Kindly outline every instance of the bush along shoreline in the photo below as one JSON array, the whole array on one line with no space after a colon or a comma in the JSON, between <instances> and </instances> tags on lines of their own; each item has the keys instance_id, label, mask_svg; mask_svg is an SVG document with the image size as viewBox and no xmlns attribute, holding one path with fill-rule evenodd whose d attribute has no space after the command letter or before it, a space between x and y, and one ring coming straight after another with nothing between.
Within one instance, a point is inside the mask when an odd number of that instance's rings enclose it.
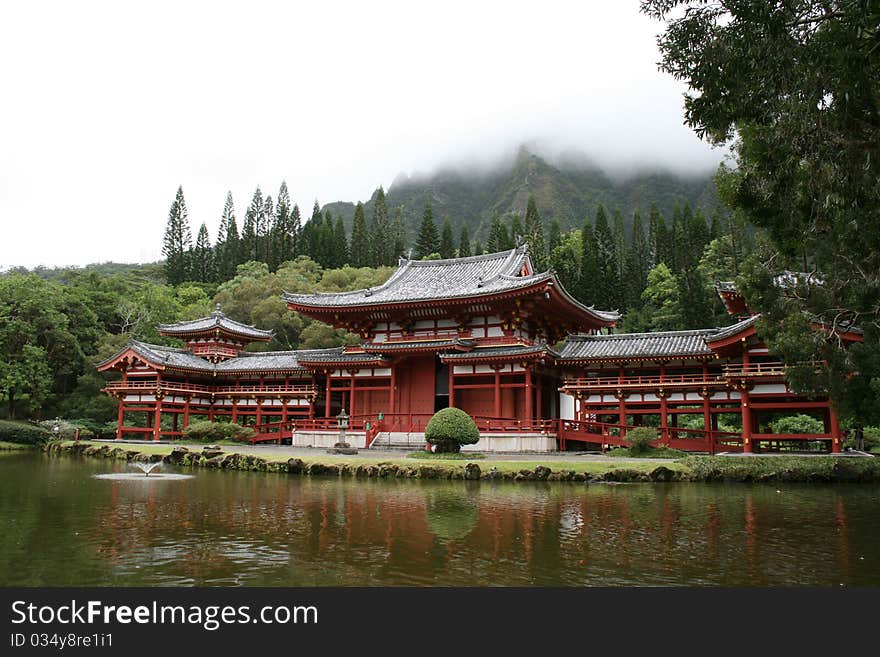
<instances>
[{"instance_id":1,"label":"bush along shoreline","mask_svg":"<svg viewBox=\"0 0 880 657\"><path fill-rule=\"evenodd\" d=\"M488 463L465 462L460 465L413 463L365 462L361 459L335 462L305 461L299 458L274 460L208 446L200 450L175 445L168 454L147 453L125 446L98 445L86 442L51 441L44 446L44 451L53 456L68 455L143 462L161 462L182 467L193 467L317 476L465 480L540 481L560 481L586 483L693 482L764 483L880 483L880 460L875 458L775 456L767 458L711 456L690 456L670 464L653 466L648 469L637 469L628 464L601 464L608 469L603 472L584 472L584 462L573 464L574 468L552 469L544 465L518 469L509 467L514 462L506 462L507 467L501 469Z\"/></svg>"}]
</instances>

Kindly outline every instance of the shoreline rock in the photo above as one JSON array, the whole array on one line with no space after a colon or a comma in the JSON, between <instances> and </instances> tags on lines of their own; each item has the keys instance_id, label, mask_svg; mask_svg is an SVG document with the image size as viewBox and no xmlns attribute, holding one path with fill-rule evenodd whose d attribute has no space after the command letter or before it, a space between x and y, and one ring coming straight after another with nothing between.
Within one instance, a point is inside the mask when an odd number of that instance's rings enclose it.
<instances>
[{"instance_id":1,"label":"shoreline rock","mask_svg":"<svg viewBox=\"0 0 880 657\"><path fill-rule=\"evenodd\" d=\"M43 451L52 456L68 455L142 462L162 462L183 467L203 467L215 469L262 472L315 476L392 479L434 479L438 480L487 481L603 483L661 483L684 482L765 483L880 483L880 462L870 459L857 463L836 458L832 461L819 458L810 459L811 463L781 458L779 463L756 461L723 461L725 457L691 456L684 461L688 471L675 470L660 464L648 472L622 466L600 474L580 473L565 468L555 471L545 465L537 465L533 470L501 471L494 466L483 471L478 463L466 462L461 468L422 464L401 465L384 462L376 464L354 463L331 464L315 462L309 463L299 458L291 458L284 462L269 461L257 455L225 452L219 447L194 452L183 446L174 446L168 455L149 454L119 446L53 441L43 446Z\"/></svg>"}]
</instances>

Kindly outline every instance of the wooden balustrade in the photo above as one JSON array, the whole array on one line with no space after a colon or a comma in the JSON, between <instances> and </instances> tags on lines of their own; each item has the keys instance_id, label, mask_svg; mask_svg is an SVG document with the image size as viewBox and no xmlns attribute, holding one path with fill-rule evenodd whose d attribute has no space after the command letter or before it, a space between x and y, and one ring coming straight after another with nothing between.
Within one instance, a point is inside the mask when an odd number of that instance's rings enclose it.
<instances>
[{"instance_id":1,"label":"wooden balustrade","mask_svg":"<svg viewBox=\"0 0 880 657\"><path fill-rule=\"evenodd\" d=\"M317 388L310 384L227 386L214 386L182 382L168 381L134 381L130 380L109 382L104 389L109 392L135 392L150 391L154 392L158 389L166 393L201 394L212 394L216 396L233 397L249 395L279 395L295 397L309 397L317 394Z\"/></svg>"}]
</instances>

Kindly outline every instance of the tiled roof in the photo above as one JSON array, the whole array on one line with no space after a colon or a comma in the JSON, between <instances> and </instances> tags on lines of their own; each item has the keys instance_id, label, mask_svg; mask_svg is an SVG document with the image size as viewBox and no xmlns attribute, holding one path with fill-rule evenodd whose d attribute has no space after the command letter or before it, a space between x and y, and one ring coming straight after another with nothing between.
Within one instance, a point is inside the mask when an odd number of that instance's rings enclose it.
<instances>
[{"instance_id":1,"label":"tiled roof","mask_svg":"<svg viewBox=\"0 0 880 657\"><path fill-rule=\"evenodd\" d=\"M216 363L215 370L219 372L256 371L265 371L280 370L287 371L304 369L298 358L300 352L294 351L275 351L271 352L240 352L237 357Z\"/></svg>"},{"instance_id":2,"label":"tiled roof","mask_svg":"<svg viewBox=\"0 0 880 657\"><path fill-rule=\"evenodd\" d=\"M598 360L628 358L647 358L682 356L705 356L713 353L706 344L706 339L714 333L716 329L701 330L603 335L585 335L569 336L561 349L559 360Z\"/></svg>"},{"instance_id":3,"label":"tiled roof","mask_svg":"<svg viewBox=\"0 0 880 657\"><path fill-rule=\"evenodd\" d=\"M760 315L754 315L750 317L734 324L720 329L716 329L712 335L707 337L708 342L713 342L727 338L734 335L751 326L756 322Z\"/></svg>"},{"instance_id":4,"label":"tiled roof","mask_svg":"<svg viewBox=\"0 0 880 657\"><path fill-rule=\"evenodd\" d=\"M299 362L305 365L319 365L323 363L374 363L380 365L386 364L391 361L378 354L359 352L346 352L343 347L329 349L313 350L299 353Z\"/></svg>"},{"instance_id":5,"label":"tiled roof","mask_svg":"<svg viewBox=\"0 0 880 657\"><path fill-rule=\"evenodd\" d=\"M127 346L147 361L168 367L211 372L215 366L205 359L195 355L189 350L145 343L131 340Z\"/></svg>"},{"instance_id":6,"label":"tiled roof","mask_svg":"<svg viewBox=\"0 0 880 657\"><path fill-rule=\"evenodd\" d=\"M284 294L285 301L302 307L327 309L435 300L447 300L477 297L522 289L544 282L553 281L557 283L554 272L521 274L533 271L526 244L508 251L454 259L419 261L402 259L396 272L382 285L375 288L342 293ZM618 313L598 311L581 305L583 310L605 321L616 321Z\"/></svg>"},{"instance_id":7,"label":"tiled roof","mask_svg":"<svg viewBox=\"0 0 880 657\"><path fill-rule=\"evenodd\" d=\"M273 337L273 333L238 322L229 318L220 311L219 307L207 317L189 321L184 321L171 324L160 324L158 328L161 334L172 336L193 334L209 332L218 329L234 335L246 337L252 340L269 340Z\"/></svg>"},{"instance_id":8,"label":"tiled roof","mask_svg":"<svg viewBox=\"0 0 880 657\"><path fill-rule=\"evenodd\" d=\"M445 353L440 355L443 361L481 358L485 357L496 358L504 358L537 355L548 353L555 356L555 352L545 345L511 345L507 346L489 347L462 353Z\"/></svg>"}]
</instances>

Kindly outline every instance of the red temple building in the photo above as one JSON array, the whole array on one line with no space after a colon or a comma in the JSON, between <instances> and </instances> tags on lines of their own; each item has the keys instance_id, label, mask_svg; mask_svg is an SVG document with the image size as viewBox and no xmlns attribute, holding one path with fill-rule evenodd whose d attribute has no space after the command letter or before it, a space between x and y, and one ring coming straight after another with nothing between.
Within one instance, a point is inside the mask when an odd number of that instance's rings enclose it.
<instances>
[{"instance_id":1,"label":"red temple building","mask_svg":"<svg viewBox=\"0 0 880 657\"><path fill-rule=\"evenodd\" d=\"M337 441L336 417L344 408L352 418L348 439L355 447L424 445L423 429L436 410L454 405L473 416L481 432L477 450L542 452L626 444L626 432L637 426L657 426L660 443L692 452L751 451L793 441L822 440L830 451L840 451L840 431L835 411L826 398L807 398L791 391L784 380L784 365L770 354L755 330L756 318L730 283L716 286L727 309L741 321L722 329L629 334L612 333L619 314L585 306L568 294L552 271L535 273L525 245L506 252L447 260L419 261L402 259L396 272L382 286L347 293L284 294L289 309L361 336L359 345L326 349L270 352L244 351L249 343L271 340L271 333L233 321L218 309L206 318L158 327L162 335L185 341L183 349L133 342L98 368L122 372L122 380L110 382L104 390L119 400L117 437L178 438L192 419L227 420L254 427L257 441L291 442L296 445L329 446ZM825 430L819 434L772 435L761 421L771 414L804 412L822 418ZM719 418L737 426L737 430L719 431Z\"/></svg>"}]
</instances>

